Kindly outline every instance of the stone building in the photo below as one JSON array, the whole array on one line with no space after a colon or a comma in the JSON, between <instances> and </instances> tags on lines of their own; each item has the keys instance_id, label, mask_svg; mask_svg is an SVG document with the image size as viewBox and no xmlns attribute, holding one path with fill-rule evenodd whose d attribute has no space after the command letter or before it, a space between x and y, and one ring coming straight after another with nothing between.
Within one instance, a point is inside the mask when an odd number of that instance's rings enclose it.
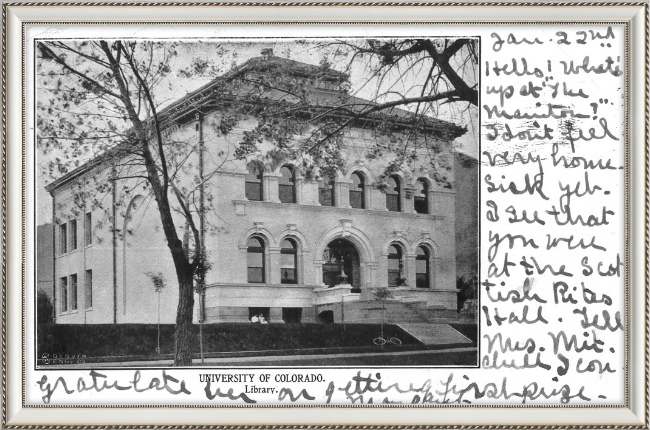
<instances>
[{"instance_id":1,"label":"stone building","mask_svg":"<svg viewBox=\"0 0 650 430\"><path fill-rule=\"evenodd\" d=\"M255 117L241 118L228 134L223 133L224 107L211 102L222 79L257 79L274 74L281 65L285 79L304 80L306 75L321 68L265 54L166 107L162 112L165 126L164 135L171 140L195 143L187 166L213 172L205 183L211 208L202 212L206 226L204 245L211 267L206 276L206 290L203 299L195 301L195 322L248 322L261 316L271 323L322 322L372 322L381 319L382 307L372 293L379 287L389 287L393 296L386 304L389 322L434 322L456 314L456 266L455 189L426 173L430 162L428 153L423 150L410 171L399 171L385 177L386 159L368 156L369 142L377 138L374 122L353 123L345 132L342 154L346 165L330 178L308 172L292 159L266 161L249 157L242 159L233 156L245 132L255 126ZM175 322L178 295L174 269L155 203L132 179L108 181L109 164L95 159L47 185L54 201L55 242L54 287L56 322L78 324ZM446 173L453 183L453 140L465 133L465 128L432 117L427 124L451 167ZM341 95L337 85L343 74L331 70L305 82L315 105ZM161 274L166 287L156 292L150 274ZM79 196L93 196L95 203L79 200ZM185 224L178 218L179 234L182 238ZM406 112L395 110L390 115L405 116ZM230 93L235 100L241 95Z\"/></svg>"},{"instance_id":2,"label":"stone building","mask_svg":"<svg viewBox=\"0 0 650 430\"><path fill-rule=\"evenodd\" d=\"M51 300L53 292L53 252L54 248L53 243L53 225L49 223L41 225L37 226L37 241L39 245L37 249L37 256L36 256L38 263L36 268L37 290L44 291Z\"/></svg>"},{"instance_id":3,"label":"stone building","mask_svg":"<svg viewBox=\"0 0 650 430\"><path fill-rule=\"evenodd\" d=\"M478 243L478 195L479 191L478 176L478 160L468 155L459 152L455 154L454 163L455 190L456 194L455 205L456 229L456 268L458 276L470 276L479 274L477 269L479 254Z\"/></svg>"}]
</instances>

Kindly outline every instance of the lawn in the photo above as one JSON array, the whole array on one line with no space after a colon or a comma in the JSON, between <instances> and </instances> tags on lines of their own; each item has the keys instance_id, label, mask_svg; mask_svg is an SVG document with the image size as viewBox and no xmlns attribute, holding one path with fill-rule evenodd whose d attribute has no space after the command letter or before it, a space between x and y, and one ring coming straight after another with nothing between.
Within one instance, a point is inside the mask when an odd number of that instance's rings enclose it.
<instances>
[{"instance_id":1,"label":"lawn","mask_svg":"<svg viewBox=\"0 0 650 430\"><path fill-rule=\"evenodd\" d=\"M282 355L282 351L292 351L299 350L303 353L317 353L319 349L331 349L362 349L377 349L371 341L380 334L380 326L376 324L350 324L345 326L338 324L263 324L224 323L220 324L207 324L203 326L204 353L211 354L241 352L252 354L265 354L273 350L275 355ZM62 355L86 355L86 362L92 362L94 358L108 358L136 360L154 359L160 357L156 352L158 333L156 324L84 325L62 325L40 326L37 333L37 356L41 357L43 353ZM403 347L412 348L421 345L419 341L395 325L384 325L384 337L397 337L402 341ZM174 348L174 325L161 325L160 346L162 356L173 354ZM199 325L194 325L193 350L199 354Z\"/></svg>"}]
</instances>

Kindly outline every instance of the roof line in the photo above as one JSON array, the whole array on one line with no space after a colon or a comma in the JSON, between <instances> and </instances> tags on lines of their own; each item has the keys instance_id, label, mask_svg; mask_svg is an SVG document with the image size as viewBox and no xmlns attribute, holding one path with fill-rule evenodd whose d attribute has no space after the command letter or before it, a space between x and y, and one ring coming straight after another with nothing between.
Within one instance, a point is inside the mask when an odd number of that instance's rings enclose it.
<instances>
[{"instance_id":1,"label":"roof line","mask_svg":"<svg viewBox=\"0 0 650 430\"><path fill-rule=\"evenodd\" d=\"M249 59L240 66L221 75L197 89L178 99L162 109L159 113L162 124L167 128L171 123L177 121L171 117L174 110L183 110L186 112L175 118L177 118L187 115L187 106L184 110L182 105L185 105L197 96L205 93L217 86L218 84L230 79L234 78L251 68L252 64L265 57L254 57ZM103 153L89 160L82 165L60 177L49 184L45 188L50 194L55 190L64 185L71 180L90 170L98 165L106 154L115 149L119 148L119 144ZM466 129L452 122L438 119L433 117L431 118L442 125L447 125L457 129L455 135L459 133L458 137L466 133ZM299 64L303 64L310 67L317 68L319 66L299 62L281 57L271 57ZM350 96L357 100L366 102L371 105L373 102L354 96ZM348 76L341 72L332 69L334 74L341 76ZM370 116L363 118L367 120L375 121L375 117ZM396 107L393 109L406 113L411 113ZM194 106L188 110L196 110L198 108ZM330 90L319 89L321 92ZM207 105L203 100L203 106Z\"/></svg>"}]
</instances>

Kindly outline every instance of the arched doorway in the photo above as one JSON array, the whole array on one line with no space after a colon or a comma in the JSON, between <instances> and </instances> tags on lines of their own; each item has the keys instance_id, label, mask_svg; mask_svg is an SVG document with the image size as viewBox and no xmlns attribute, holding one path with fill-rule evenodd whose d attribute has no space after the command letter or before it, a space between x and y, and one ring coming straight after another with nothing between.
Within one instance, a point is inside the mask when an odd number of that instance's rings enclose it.
<instances>
[{"instance_id":1,"label":"arched doorway","mask_svg":"<svg viewBox=\"0 0 650 430\"><path fill-rule=\"evenodd\" d=\"M345 239L339 238L330 242L323 252L323 264L322 268L323 278L323 282L329 287L334 287L335 285L346 284L352 285L352 292L356 293L360 292L360 287L361 275L359 254L353 243Z\"/></svg>"},{"instance_id":2,"label":"arched doorway","mask_svg":"<svg viewBox=\"0 0 650 430\"><path fill-rule=\"evenodd\" d=\"M334 323L334 314L332 310L325 310L327 311L320 312L318 316L318 321L321 323L331 324Z\"/></svg>"}]
</instances>

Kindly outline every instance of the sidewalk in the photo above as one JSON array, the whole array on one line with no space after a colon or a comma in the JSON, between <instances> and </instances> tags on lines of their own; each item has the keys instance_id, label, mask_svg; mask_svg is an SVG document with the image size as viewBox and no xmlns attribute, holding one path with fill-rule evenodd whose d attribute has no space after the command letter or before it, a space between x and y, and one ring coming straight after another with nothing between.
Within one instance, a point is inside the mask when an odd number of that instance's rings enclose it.
<instances>
[{"instance_id":1,"label":"sidewalk","mask_svg":"<svg viewBox=\"0 0 650 430\"><path fill-rule=\"evenodd\" d=\"M432 356L450 354L476 352L477 347L465 347L461 348L430 350L385 352L365 353L353 353L306 355L262 356L248 357L238 357L206 358L204 366L222 366L232 364L240 365L249 364L253 366L267 366L271 363L280 363L272 365L285 366L297 365L291 362L303 362L327 360L332 362L338 359L355 358L353 359L411 356ZM83 369L121 367L130 368L159 367L173 367L173 360L158 360L156 361L137 361L59 365L39 366L39 369ZM201 367L200 359L194 359L194 366Z\"/></svg>"}]
</instances>

